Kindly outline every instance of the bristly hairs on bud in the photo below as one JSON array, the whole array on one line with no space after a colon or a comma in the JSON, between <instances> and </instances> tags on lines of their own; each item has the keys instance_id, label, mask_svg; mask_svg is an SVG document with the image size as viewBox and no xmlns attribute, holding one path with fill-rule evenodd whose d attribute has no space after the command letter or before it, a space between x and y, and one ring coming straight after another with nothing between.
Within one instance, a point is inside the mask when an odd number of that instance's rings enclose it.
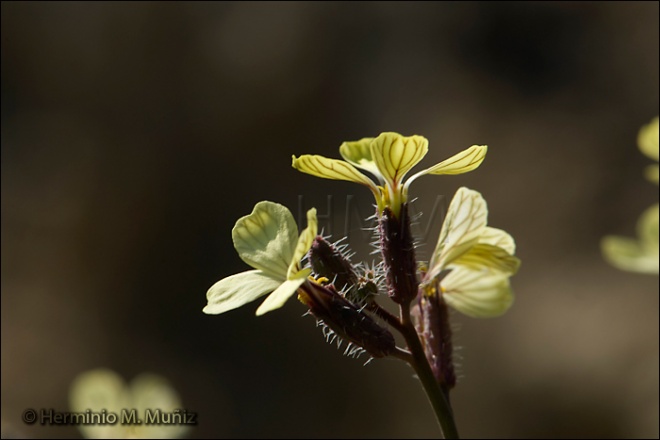
<instances>
[{"instance_id":1,"label":"bristly hairs on bud","mask_svg":"<svg viewBox=\"0 0 660 440\"><path fill-rule=\"evenodd\" d=\"M310 308L310 313L340 337L350 343L346 350L347 354L357 355L362 348L373 357L378 358L388 356L396 351L395 339L388 329L382 326L364 311L363 307L358 307L336 291L332 285L325 286L315 283L306 283L299 291L299 299ZM333 333L325 332L326 338Z\"/></svg>"},{"instance_id":2,"label":"bristly hairs on bud","mask_svg":"<svg viewBox=\"0 0 660 440\"><path fill-rule=\"evenodd\" d=\"M316 318L316 326L321 328L322 334L326 342L331 345L336 345L337 350L341 350L343 343L346 341L321 319ZM366 350L361 347L348 341L342 355L356 359L360 358L364 354L369 354ZM375 358L369 355L369 359L362 365L365 366L371 362ZM307 311L303 316L314 316L311 312Z\"/></svg>"},{"instance_id":3,"label":"bristly hairs on bud","mask_svg":"<svg viewBox=\"0 0 660 440\"><path fill-rule=\"evenodd\" d=\"M357 284L358 278L354 266L351 262L347 243L340 244L345 238L340 239L334 244L330 242L324 237L319 235L313 241L307 256L314 274L318 277L326 278L331 281L337 290L342 291Z\"/></svg>"},{"instance_id":4,"label":"bristly hairs on bud","mask_svg":"<svg viewBox=\"0 0 660 440\"><path fill-rule=\"evenodd\" d=\"M413 246L415 250L416 258L420 259L420 249L422 254L424 253L423 248L427 247L428 243L424 242L419 235L412 234L412 231L417 227L421 225L420 221L424 214L421 210L410 217L410 224L412 239ZM408 208L419 199L415 198L408 202Z\"/></svg>"},{"instance_id":5,"label":"bristly hairs on bud","mask_svg":"<svg viewBox=\"0 0 660 440\"><path fill-rule=\"evenodd\" d=\"M416 272L417 266L413 241L410 225L408 205L404 203L400 209L398 217L386 206L379 219L379 230L380 248L386 274L386 279L388 294L392 300L400 304L408 304L417 296L419 283Z\"/></svg>"},{"instance_id":6,"label":"bristly hairs on bud","mask_svg":"<svg viewBox=\"0 0 660 440\"><path fill-rule=\"evenodd\" d=\"M363 261L355 266L358 277L355 302L356 301L363 305L368 299L374 296L377 296L386 290L385 270L382 262L378 262L372 261L371 266Z\"/></svg>"}]
</instances>

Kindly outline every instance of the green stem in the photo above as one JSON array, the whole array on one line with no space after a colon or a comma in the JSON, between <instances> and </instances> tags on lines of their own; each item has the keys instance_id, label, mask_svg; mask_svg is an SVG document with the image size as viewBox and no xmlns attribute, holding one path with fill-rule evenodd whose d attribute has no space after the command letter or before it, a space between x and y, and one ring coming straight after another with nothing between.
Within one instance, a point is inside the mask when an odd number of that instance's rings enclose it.
<instances>
[{"instance_id":1,"label":"green stem","mask_svg":"<svg viewBox=\"0 0 660 440\"><path fill-rule=\"evenodd\" d=\"M425 353L410 317L410 303L405 303L400 305L402 327L400 330L408 345L408 348L412 356L412 361L409 362L417 374L431 404L434 410L444 438L449 439L458 439L459 437L452 410L445 393L437 382L426 357Z\"/></svg>"}]
</instances>

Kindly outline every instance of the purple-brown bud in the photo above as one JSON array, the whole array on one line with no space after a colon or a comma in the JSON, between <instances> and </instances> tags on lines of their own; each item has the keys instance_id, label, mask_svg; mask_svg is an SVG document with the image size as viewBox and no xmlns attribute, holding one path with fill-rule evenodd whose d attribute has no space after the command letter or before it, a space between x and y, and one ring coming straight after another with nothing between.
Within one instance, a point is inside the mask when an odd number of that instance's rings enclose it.
<instances>
[{"instance_id":1,"label":"purple-brown bud","mask_svg":"<svg viewBox=\"0 0 660 440\"><path fill-rule=\"evenodd\" d=\"M429 295L421 291L419 302L413 309L413 318L415 326L425 351L425 353L437 382L441 385L442 389L447 392L456 385L456 379L452 357L453 350L451 329L449 323L448 307L442 297L436 293Z\"/></svg>"},{"instance_id":2,"label":"purple-brown bud","mask_svg":"<svg viewBox=\"0 0 660 440\"><path fill-rule=\"evenodd\" d=\"M299 299L309 307L312 314L318 319L322 321L340 337L362 348L374 358L381 358L393 353L395 349L395 340L392 334L386 329L382 327L371 317L339 294L332 285L328 286L323 286L315 282L308 282L303 284L299 290Z\"/></svg>"},{"instance_id":3,"label":"purple-brown bud","mask_svg":"<svg viewBox=\"0 0 660 440\"><path fill-rule=\"evenodd\" d=\"M417 296L418 282L416 273L417 269L413 241L407 204L403 204L398 219L387 206L379 219L379 226L380 244L386 275L386 282L389 296L396 302L400 304L409 303Z\"/></svg>"},{"instance_id":4,"label":"purple-brown bud","mask_svg":"<svg viewBox=\"0 0 660 440\"><path fill-rule=\"evenodd\" d=\"M356 285L358 281L358 277L353 266L347 257L334 245L330 243L321 236L317 236L313 242L309 252L309 259L313 271L319 276L324 277L331 281L340 290Z\"/></svg>"}]
</instances>

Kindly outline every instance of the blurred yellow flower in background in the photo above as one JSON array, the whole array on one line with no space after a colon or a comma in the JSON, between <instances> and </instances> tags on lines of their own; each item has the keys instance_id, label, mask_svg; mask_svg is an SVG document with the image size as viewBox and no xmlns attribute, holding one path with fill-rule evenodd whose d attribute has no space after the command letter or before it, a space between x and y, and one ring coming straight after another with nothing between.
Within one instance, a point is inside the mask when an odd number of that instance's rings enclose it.
<instances>
[{"instance_id":1,"label":"blurred yellow flower in background","mask_svg":"<svg viewBox=\"0 0 660 440\"><path fill-rule=\"evenodd\" d=\"M634 239L617 236L607 236L602 239L601 246L604 257L612 265L620 269L634 272L659 274L659 205L655 204L643 212L637 224L638 239ZM659 118L657 117L641 129L638 136L638 146L643 153L658 162L659 156ZM657 184L659 180L659 168L657 164L647 166L644 173L647 179Z\"/></svg>"},{"instance_id":2,"label":"blurred yellow flower in background","mask_svg":"<svg viewBox=\"0 0 660 440\"><path fill-rule=\"evenodd\" d=\"M641 151L647 156L656 161L659 161L659 134L660 118L656 117L653 121L642 128L639 133L638 138L638 144ZM645 176L650 180L658 184L659 180L659 168L658 163L654 165L649 165L645 171Z\"/></svg>"},{"instance_id":3,"label":"blurred yellow flower in background","mask_svg":"<svg viewBox=\"0 0 660 440\"><path fill-rule=\"evenodd\" d=\"M128 384L116 373L107 369L95 369L81 374L72 382L69 395L71 411L75 413L94 413L117 414L117 419L114 424L109 418L107 424L101 423L77 424L84 438L98 439L109 438L181 438L190 428L183 417L184 424L174 423L148 423L147 411L154 415L177 413L184 414L178 393L164 377L155 374L147 373L139 375Z\"/></svg>"}]
</instances>

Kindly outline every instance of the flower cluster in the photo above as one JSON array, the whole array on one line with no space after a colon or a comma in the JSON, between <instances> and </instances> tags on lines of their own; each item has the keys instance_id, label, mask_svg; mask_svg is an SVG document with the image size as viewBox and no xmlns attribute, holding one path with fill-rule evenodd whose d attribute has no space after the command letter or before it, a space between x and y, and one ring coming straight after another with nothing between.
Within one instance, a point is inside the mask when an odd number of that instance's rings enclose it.
<instances>
[{"instance_id":1,"label":"flower cluster","mask_svg":"<svg viewBox=\"0 0 660 440\"><path fill-rule=\"evenodd\" d=\"M487 205L480 193L466 188L460 188L452 200L428 269L421 279L425 294L442 294L447 302L461 312L474 317L495 316L507 310L513 301L508 278L518 270L519 261L514 255L516 242L505 231L487 226ZM300 262L310 248L317 233L316 211L312 208L307 214L308 226L299 237L293 216L284 206L270 202L259 202L251 214L238 220L232 232L234 245L240 257L255 269L225 278L214 285L207 294L208 304L204 309L204 313L217 314L237 308L268 293L273 292L257 310L257 315L279 308L306 282L311 269L301 269ZM405 137L395 133L384 133L377 137L342 143L340 153L345 161L313 155L293 156L293 167L303 172L328 179L347 180L363 184L371 189L375 196L380 215L388 207L397 217L401 215L401 207L407 203L409 184L418 177L427 174L460 174L478 168L485 156L488 147L475 145L434 166L416 173L403 183L403 178L428 152L428 141L422 136ZM356 168L370 172L378 179L378 185Z\"/></svg>"},{"instance_id":2,"label":"flower cluster","mask_svg":"<svg viewBox=\"0 0 660 440\"><path fill-rule=\"evenodd\" d=\"M354 265L340 247L317 235L316 211L312 209L307 212L307 227L299 234L292 215L284 206L268 201L258 203L252 213L238 220L232 232L233 241L240 258L255 269L222 279L209 289L204 313L217 314L229 311L270 293L257 310L257 316L277 309L295 294L323 326L326 337L337 336L348 342L351 354L357 351L367 352L372 358L391 356L405 360L415 369L432 401L437 414L450 412L445 396L455 383L453 370L451 337L447 305L469 316L481 318L501 315L511 306L513 299L509 278L519 269L520 261L515 256L515 242L507 232L487 225L488 206L479 192L463 187L457 191L451 202L434 251L426 269L421 269L415 257L415 246L410 227L408 186L418 177L429 174L450 175L465 173L476 169L484 160L488 147L475 145L438 164L414 174L404 181L404 176L427 155L428 141L422 136L405 137L395 133L383 133L377 137L342 143L340 147L341 160L314 155L293 156L292 166L301 172L328 179L352 181L367 186L375 198L378 223L376 233L382 261L371 268L363 264ZM400 307L399 316L394 316L379 304L383 292ZM450 416L438 417L446 433L456 435ZM398 331L406 342L406 347L397 347L392 331ZM373 174L375 180L361 172Z\"/></svg>"}]
</instances>

